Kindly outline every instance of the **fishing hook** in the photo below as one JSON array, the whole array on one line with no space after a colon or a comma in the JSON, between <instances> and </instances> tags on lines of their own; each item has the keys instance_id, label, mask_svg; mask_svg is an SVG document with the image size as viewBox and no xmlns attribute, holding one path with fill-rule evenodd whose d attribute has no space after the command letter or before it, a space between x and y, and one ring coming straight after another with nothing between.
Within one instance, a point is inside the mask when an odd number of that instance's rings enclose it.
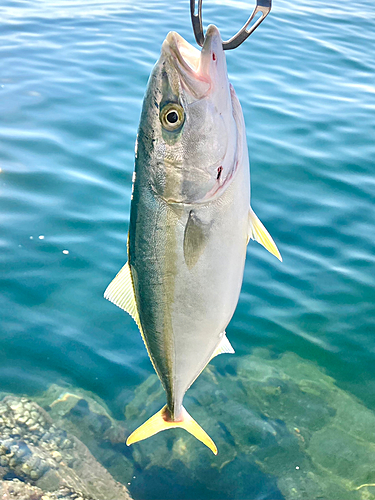
<instances>
[{"instance_id":1,"label":"fishing hook","mask_svg":"<svg viewBox=\"0 0 375 500\"><path fill-rule=\"evenodd\" d=\"M256 6L251 16L240 30L232 37L228 40L223 42L223 49L226 50L234 49L241 45L260 24L263 21L270 11L272 6L272 0L257 0ZM202 18L202 0L198 0L198 14L195 14L195 0L190 0L190 5L191 17L195 38L198 44L202 47L203 45L205 36L203 31ZM258 12L262 14L261 15L248 31L247 28Z\"/></svg>"}]
</instances>

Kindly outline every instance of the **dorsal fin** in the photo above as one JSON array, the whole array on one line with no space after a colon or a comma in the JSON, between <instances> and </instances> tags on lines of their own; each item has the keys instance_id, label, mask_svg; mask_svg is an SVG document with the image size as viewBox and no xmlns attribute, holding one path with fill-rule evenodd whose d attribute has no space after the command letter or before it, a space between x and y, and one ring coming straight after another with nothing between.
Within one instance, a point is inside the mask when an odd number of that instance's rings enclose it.
<instances>
[{"instance_id":1,"label":"dorsal fin","mask_svg":"<svg viewBox=\"0 0 375 500\"><path fill-rule=\"evenodd\" d=\"M105 291L104 296L105 298L125 311L132 316L142 334L142 330L137 307L134 292L131 272L128 263L126 263L109 285Z\"/></svg>"},{"instance_id":2,"label":"dorsal fin","mask_svg":"<svg viewBox=\"0 0 375 500\"><path fill-rule=\"evenodd\" d=\"M235 353L235 351L228 339L225 332L218 346L213 353L210 359L210 361L215 357L220 354L227 353Z\"/></svg>"},{"instance_id":3,"label":"dorsal fin","mask_svg":"<svg viewBox=\"0 0 375 500\"><path fill-rule=\"evenodd\" d=\"M254 212L250 206L249 213L249 229L248 240L253 239L259 243L267 249L267 250L281 261L282 259L278 249L271 236L267 230L259 219Z\"/></svg>"}]
</instances>

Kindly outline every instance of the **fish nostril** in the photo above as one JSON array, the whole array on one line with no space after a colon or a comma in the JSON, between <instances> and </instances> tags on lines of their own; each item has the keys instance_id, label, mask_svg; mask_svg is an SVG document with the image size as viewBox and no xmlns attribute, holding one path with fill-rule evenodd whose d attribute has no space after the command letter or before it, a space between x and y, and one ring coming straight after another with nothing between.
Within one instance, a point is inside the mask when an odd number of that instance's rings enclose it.
<instances>
[{"instance_id":1,"label":"fish nostril","mask_svg":"<svg viewBox=\"0 0 375 500\"><path fill-rule=\"evenodd\" d=\"M223 167L221 166L220 166L217 171L218 171L217 176L217 180L219 180L222 172L223 171Z\"/></svg>"},{"instance_id":2,"label":"fish nostril","mask_svg":"<svg viewBox=\"0 0 375 500\"><path fill-rule=\"evenodd\" d=\"M212 53L212 57L213 61L216 61L216 54L214 53Z\"/></svg>"}]
</instances>

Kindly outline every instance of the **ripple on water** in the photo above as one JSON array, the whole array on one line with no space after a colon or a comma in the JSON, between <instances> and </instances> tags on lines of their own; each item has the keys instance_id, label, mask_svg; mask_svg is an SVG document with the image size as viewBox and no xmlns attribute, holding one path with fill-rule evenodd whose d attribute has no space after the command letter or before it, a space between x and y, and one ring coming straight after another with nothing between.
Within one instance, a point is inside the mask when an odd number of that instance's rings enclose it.
<instances>
[{"instance_id":1,"label":"ripple on water","mask_svg":"<svg viewBox=\"0 0 375 500\"><path fill-rule=\"evenodd\" d=\"M144 89L166 33L173 29L193 43L187 2L109 0L16 2L8 0L1 6L0 57L3 63L0 78L0 263L2 336L0 354L1 389L30 393L58 380L96 392L120 416L123 410L123 391L131 391L153 371L133 320L103 299L103 291L125 261L135 139ZM375 93L375 10L372 0L344 1L334 5L304 0L294 3L278 0L264 23L239 50L227 52L228 70L244 111L251 165L253 208L274 237L284 259L282 264L255 243L250 243L239 305L227 332L239 356L249 353L255 347L267 348L274 357L289 351L318 365L336 379L338 385L361 399L371 410L375 409L374 263L375 249L374 223ZM204 23L215 22L229 38L250 14L247 1L219 1L205 3ZM207 490L201 489L200 498L209 498ZM259 486L259 497L269 491Z\"/></svg>"}]
</instances>

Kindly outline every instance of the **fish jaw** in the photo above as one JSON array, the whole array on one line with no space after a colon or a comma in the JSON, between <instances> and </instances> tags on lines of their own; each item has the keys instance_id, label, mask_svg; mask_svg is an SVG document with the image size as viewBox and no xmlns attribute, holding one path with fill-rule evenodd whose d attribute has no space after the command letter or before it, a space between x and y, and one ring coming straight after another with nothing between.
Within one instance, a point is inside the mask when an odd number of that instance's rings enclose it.
<instances>
[{"instance_id":1,"label":"fish jaw","mask_svg":"<svg viewBox=\"0 0 375 500\"><path fill-rule=\"evenodd\" d=\"M202 75L206 75L210 79L211 85L210 91L211 95L211 99L221 114L232 113L232 106L230 85L227 70L227 65L220 32L216 26L210 25L207 29L203 47L202 47L199 70Z\"/></svg>"}]
</instances>

